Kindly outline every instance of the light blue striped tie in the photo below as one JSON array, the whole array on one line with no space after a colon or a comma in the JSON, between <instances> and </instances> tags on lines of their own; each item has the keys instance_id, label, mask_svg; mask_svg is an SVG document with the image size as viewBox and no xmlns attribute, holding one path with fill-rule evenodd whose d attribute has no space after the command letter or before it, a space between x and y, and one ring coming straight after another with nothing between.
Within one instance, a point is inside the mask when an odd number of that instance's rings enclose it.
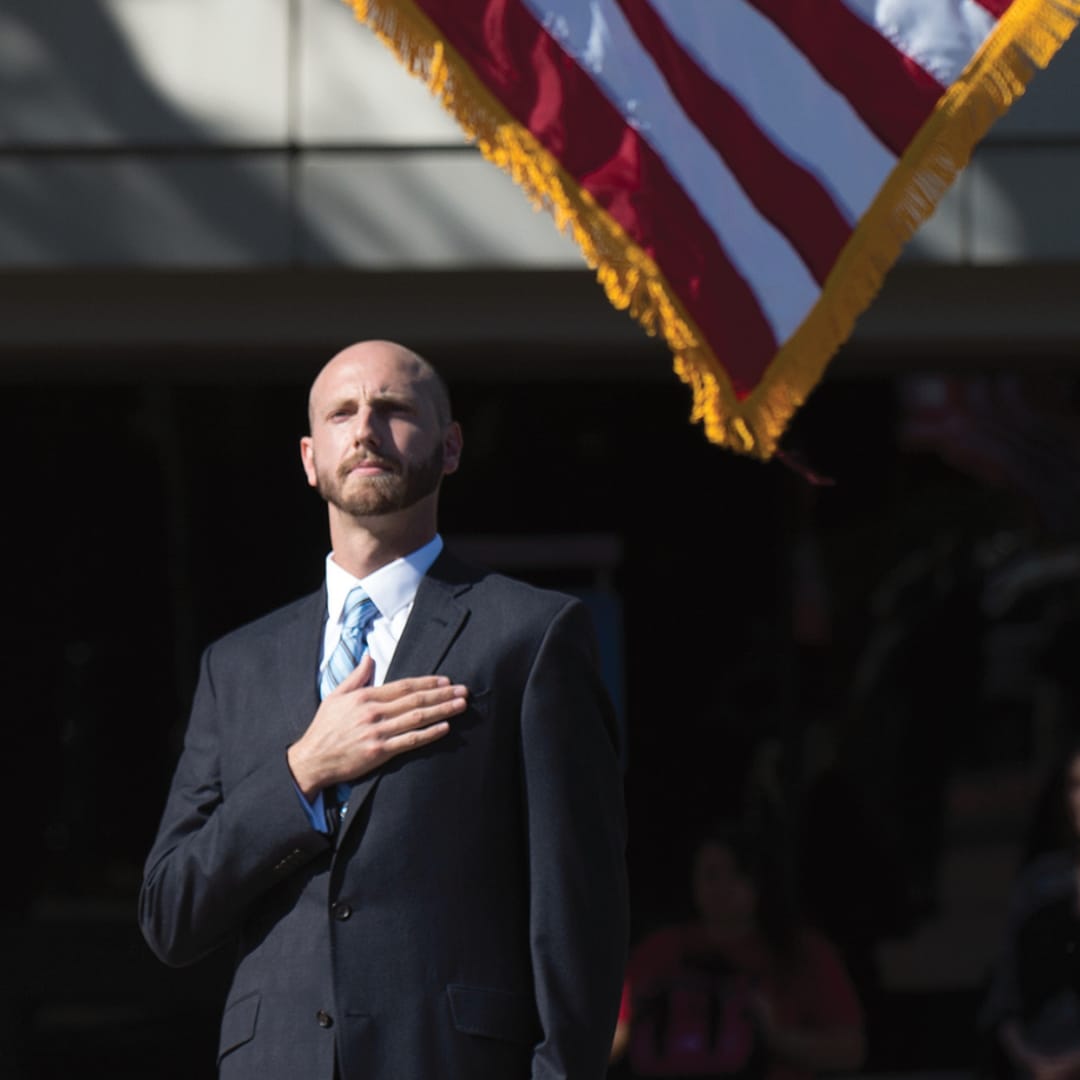
<instances>
[{"instance_id":1,"label":"light blue striped tie","mask_svg":"<svg viewBox=\"0 0 1080 1080\"><path fill-rule=\"evenodd\" d=\"M367 637L374 619L380 614L374 603L360 586L354 586L346 597L341 637L324 668L320 682L320 695L324 698L356 668L368 650ZM341 783L336 786L335 796L341 818L345 817L351 784Z\"/></svg>"}]
</instances>

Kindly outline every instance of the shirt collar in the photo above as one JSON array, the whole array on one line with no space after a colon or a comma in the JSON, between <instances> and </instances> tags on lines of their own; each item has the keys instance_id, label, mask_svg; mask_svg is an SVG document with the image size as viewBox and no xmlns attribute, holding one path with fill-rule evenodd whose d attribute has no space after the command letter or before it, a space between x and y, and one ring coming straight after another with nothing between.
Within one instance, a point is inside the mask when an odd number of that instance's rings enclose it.
<instances>
[{"instance_id":1,"label":"shirt collar","mask_svg":"<svg viewBox=\"0 0 1080 1080\"><path fill-rule=\"evenodd\" d=\"M376 605L380 617L391 619L402 609L413 602L420 582L443 548L443 539L437 534L431 541L408 555L397 559L361 579L355 577L334 561L332 551L326 556L326 584L328 616L331 622L340 622L348 592L359 584Z\"/></svg>"}]
</instances>

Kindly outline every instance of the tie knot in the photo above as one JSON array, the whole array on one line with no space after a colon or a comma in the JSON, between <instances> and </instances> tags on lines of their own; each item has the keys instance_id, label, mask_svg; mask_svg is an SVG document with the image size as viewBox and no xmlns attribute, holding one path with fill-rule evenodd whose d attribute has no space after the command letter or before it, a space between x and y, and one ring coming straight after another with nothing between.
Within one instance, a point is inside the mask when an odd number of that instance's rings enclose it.
<instances>
[{"instance_id":1,"label":"tie knot","mask_svg":"<svg viewBox=\"0 0 1080 1080\"><path fill-rule=\"evenodd\" d=\"M351 589L346 598L344 611L343 626L345 630L354 632L369 626L379 612L372 600L359 585Z\"/></svg>"}]
</instances>

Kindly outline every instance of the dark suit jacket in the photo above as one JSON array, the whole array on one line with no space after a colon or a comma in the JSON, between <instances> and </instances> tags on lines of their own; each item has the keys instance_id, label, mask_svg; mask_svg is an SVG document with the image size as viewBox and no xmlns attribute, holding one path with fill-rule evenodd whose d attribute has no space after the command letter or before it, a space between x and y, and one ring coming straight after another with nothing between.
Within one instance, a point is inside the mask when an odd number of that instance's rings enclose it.
<instances>
[{"instance_id":1,"label":"dark suit jacket","mask_svg":"<svg viewBox=\"0 0 1080 1080\"><path fill-rule=\"evenodd\" d=\"M224 945L236 949L236 964L222 1024L218 1069L223 1080L331 1080L336 1053L342 1080L595 1080L603 1076L618 1005L627 936L623 803L611 709L597 673L592 627L583 605L569 597L466 567L444 553L424 578L387 678L440 672L470 687L469 708L451 722L451 733L425 749L397 757L355 785L345 826L333 840L314 831L299 801L286 761L286 749L306 729L318 705L316 677L326 606L322 590L221 638L206 650L183 752L146 870L140 900L140 926L153 951L169 964L187 964Z\"/></svg>"}]
</instances>

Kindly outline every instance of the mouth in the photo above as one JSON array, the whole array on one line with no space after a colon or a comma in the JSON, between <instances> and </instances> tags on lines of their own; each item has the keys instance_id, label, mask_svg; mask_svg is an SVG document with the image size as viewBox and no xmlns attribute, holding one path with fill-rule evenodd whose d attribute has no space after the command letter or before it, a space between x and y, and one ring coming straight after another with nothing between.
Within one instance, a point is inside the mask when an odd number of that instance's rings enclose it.
<instances>
[{"instance_id":1,"label":"mouth","mask_svg":"<svg viewBox=\"0 0 1080 1080\"><path fill-rule=\"evenodd\" d=\"M342 475L346 477L351 475L368 476L377 476L395 472L396 468L393 462L387 459L368 456L347 462L341 468Z\"/></svg>"}]
</instances>

